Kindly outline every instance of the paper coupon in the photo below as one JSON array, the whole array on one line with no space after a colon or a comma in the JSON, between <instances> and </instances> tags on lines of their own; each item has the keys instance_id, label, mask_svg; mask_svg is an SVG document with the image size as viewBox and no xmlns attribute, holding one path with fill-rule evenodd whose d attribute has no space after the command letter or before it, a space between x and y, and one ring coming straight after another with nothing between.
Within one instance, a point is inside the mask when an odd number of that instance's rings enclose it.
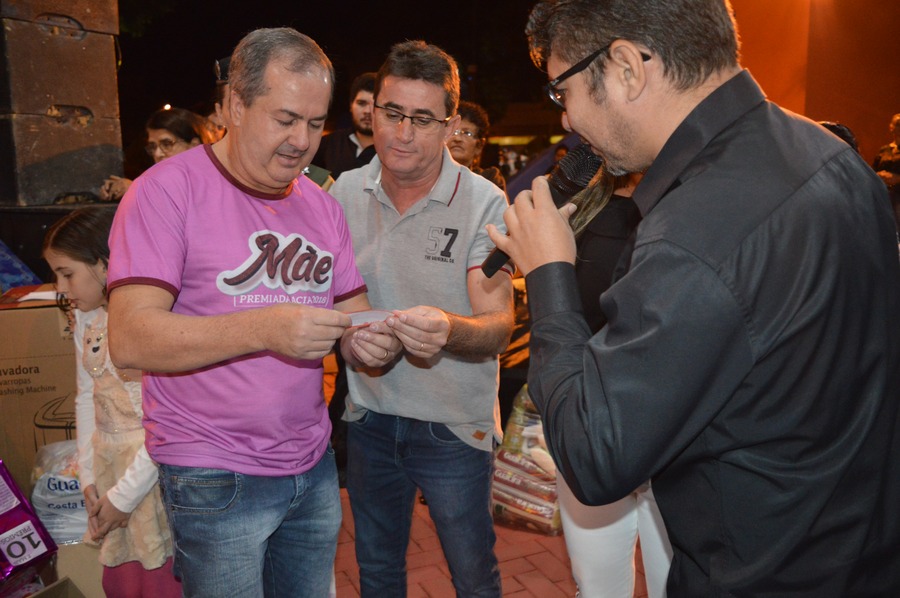
<instances>
[{"instance_id":1,"label":"paper coupon","mask_svg":"<svg viewBox=\"0 0 900 598\"><path fill-rule=\"evenodd\" d=\"M366 310L368 311L353 312L349 314L351 318L352 326L358 326L367 325L376 322L381 322L393 314L391 312L382 310Z\"/></svg>"}]
</instances>

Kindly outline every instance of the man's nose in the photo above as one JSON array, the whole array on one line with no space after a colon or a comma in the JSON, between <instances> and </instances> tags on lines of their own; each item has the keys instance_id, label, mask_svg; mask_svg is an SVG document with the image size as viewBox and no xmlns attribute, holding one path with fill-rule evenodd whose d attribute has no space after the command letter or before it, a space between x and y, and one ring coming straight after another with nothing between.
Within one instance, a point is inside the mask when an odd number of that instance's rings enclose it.
<instances>
[{"instance_id":1,"label":"man's nose","mask_svg":"<svg viewBox=\"0 0 900 598\"><path fill-rule=\"evenodd\" d=\"M401 122L397 128L398 132L398 136L402 139L407 140L411 140L413 136L414 127L411 118L405 117Z\"/></svg>"},{"instance_id":2,"label":"man's nose","mask_svg":"<svg viewBox=\"0 0 900 598\"><path fill-rule=\"evenodd\" d=\"M300 151L306 151L309 146L309 134L307 126L303 123L299 123L293 127L288 138L288 143Z\"/></svg>"}]
</instances>

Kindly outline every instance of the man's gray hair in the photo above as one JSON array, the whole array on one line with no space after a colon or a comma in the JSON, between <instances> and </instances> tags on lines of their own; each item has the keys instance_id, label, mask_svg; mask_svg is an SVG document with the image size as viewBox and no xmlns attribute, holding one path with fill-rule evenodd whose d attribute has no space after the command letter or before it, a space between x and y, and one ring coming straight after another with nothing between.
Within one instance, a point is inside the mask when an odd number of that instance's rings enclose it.
<instances>
[{"instance_id":1,"label":"man's gray hair","mask_svg":"<svg viewBox=\"0 0 900 598\"><path fill-rule=\"evenodd\" d=\"M331 62L316 42L309 37L291 28L265 28L255 30L246 35L238 44L231 57L228 74L228 81L243 103L248 107L259 97L269 92L264 78L265 70L271 61L281 61L289 71L300 73L316 67L325 70L328 74L333 95L335 73Z\"/></svg>"},{"instance_id":2,"label":"man's gray hair","mask_svg":"<svg viewBox=\"0 0 900 598\"><path fill-rule=\"evenodd\" d=\"M532 60L540 69L552 53L564 62L573 64L616 39L626 40L646 46L662 63L664 74L676 88L683 91L701 85L712 73L739 65L739 39L729 0L544 0L533 8L526 28ZM592 89L603 92L602 75L608 56L602 54L590 66Z\"/></svg>"}]
</instances>

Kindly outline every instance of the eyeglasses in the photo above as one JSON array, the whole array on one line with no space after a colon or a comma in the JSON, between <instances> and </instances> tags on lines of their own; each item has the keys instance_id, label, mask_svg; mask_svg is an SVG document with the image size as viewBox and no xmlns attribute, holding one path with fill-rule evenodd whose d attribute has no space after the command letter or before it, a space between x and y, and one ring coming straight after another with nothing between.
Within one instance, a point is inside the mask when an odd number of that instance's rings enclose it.
<instances>
[{"instance_id":1,"label":"eyeglasses","mask_svg":"<svg viewBox=\"0 0 900 598\"><path fill-rule=\"evenodd\" d=\"M466 137L470 139L478 139L479 137L477 134L471 131L461 129L457 129L451 133L454 136L462 136Z\"/></svg>"},{"instance_id":2,"label":"eyeglasses","mask_svg":"<svg viewBox=\"0 0 900 598\"><path fill-rule=\"evenodd\" d=\"M592 62L599 56L609 51L610 47L618 39L614 39L610 43L590 54L557 77L549 82L545 87L548 96L553 103L562 110L566 110L565 103L565 90L558 89L559 84L565 80L589 67ZM651 56L641 51L641 56L644 62L649 61Z\"/></svg>"},{"instance_id":3,"label":"eyeglasses","mask_svg":"<svg viewBox=\"0 0 900 598\"><path fill-rule=\"evenodd\" d=\"M152 157L158 149L165 154L169 154L171 151L180 140L170 139L163 139L158 142L150 142L146 144L145 149L148 154Z\"/></svg>"},{"instance_id":4,"label":"eyeglasses","mask_svg":"<svg viewBox=\"0 0 900 598\"><path fill-rule=\"evenodd\" d=\"M451 120L452 116L449 116L444 119L440 119L424 116L410 116L394 109L376 104L374 104L375 108L379 109L382 120L386 123L392 125L398 125L402 123L404 119L409 119L414 128L424 131L429 131L434 130L440 125L445 125Z\"/></svg>"}]
</instances>

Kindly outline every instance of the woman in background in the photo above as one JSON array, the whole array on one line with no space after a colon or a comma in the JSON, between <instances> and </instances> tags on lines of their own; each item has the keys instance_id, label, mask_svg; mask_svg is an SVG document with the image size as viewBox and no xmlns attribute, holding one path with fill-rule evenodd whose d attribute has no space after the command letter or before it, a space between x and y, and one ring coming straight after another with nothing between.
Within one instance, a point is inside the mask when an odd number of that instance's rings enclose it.
<instances>
[{"instance_id":1,"label":"woman in background","mask_svg":"<svg viewBox=\"0 0 900 598\"><path fill-rule=\"evenodd\" d=\"M203 143L213 143L214 139L205 118L190 111L178 108L160 109L151 115L145 126L148 140L145 149L156 163ZM103 182L100 191L100 198L105 201L119 201L133 182L126 178L112 175Z\"/></svg>"},{"instance_id":2,"label":"woman in background","mask_svg":"<svg viewBox=\"0 0 900 598\"><path fill-rule=\"evenodd\" d=\"M666 594L665 589L672 553L663 522L648 482L623 499L604 506L586 506L576 499L562 477L557 475L557 485L566 545L581 598L632 598L634 591L634 564L636 541L640 536L642 559L649 598L663 598ZM577 245L576 276L585 316L592 333L596 333L606 324L607 318L600 308L599 297L612 284L614 277L625 264L619 264L619 260L640 220L640 214L630 195L642 176L612 177L601 168L588 187L572 200L579 207L571 219Z\"/></svg>"}]
</instances>

